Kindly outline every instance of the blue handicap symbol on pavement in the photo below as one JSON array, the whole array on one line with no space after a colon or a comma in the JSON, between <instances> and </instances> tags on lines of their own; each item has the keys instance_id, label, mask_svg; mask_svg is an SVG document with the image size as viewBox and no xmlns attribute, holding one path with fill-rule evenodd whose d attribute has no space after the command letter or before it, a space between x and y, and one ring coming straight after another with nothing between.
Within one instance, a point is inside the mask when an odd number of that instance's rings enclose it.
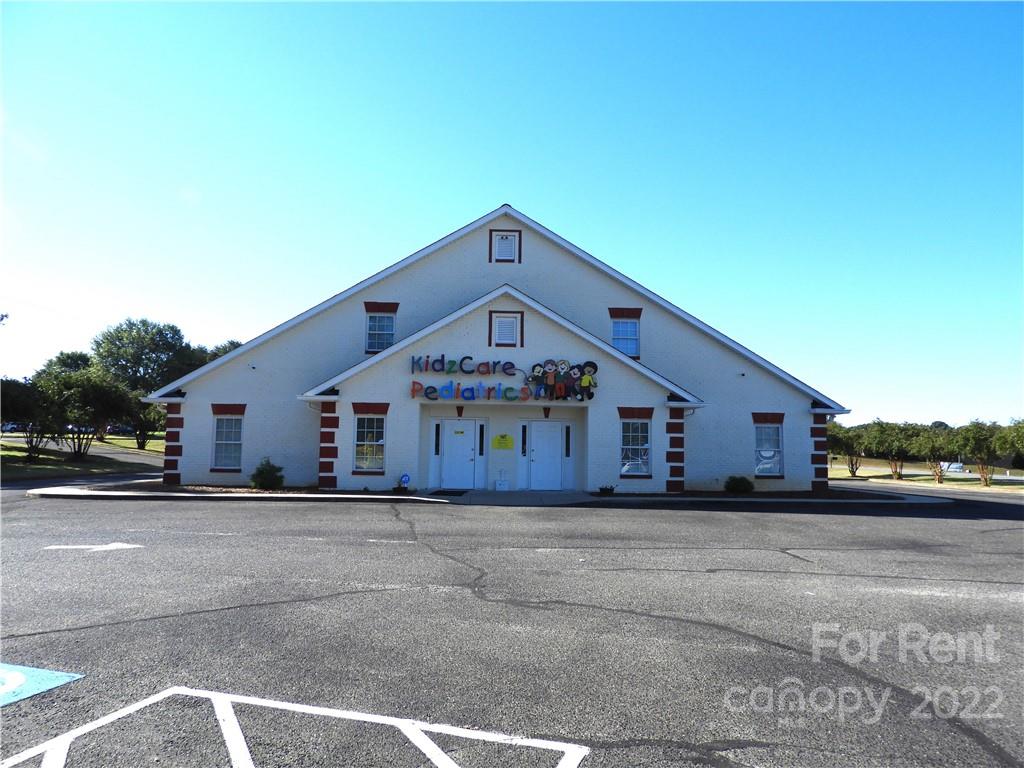
<instances>
[{"instance_id":1,"label":"blue handicap symbol on pavement","mask_svg":"<svg viewBox=\"0 0 1024 768\"><path fill-rule=\"evenodd\" d=\"M82 675L71 673L0 663L0 707L16 701L21 700L80 678Z\"/></svg>"}]
</instances>

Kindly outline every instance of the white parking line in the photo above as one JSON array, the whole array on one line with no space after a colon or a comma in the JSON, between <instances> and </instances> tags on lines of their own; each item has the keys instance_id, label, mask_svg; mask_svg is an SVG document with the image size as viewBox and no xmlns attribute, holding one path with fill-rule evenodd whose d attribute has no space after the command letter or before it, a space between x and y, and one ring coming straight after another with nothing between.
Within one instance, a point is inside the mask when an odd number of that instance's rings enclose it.
<instances>
[{"instance_id":1,"label":"white parking line","mask_svg":"<svg viewBox=\"0 0 1024 768\"><path fill-rule=\"evenodd\" d=\"M100 552L120 550L136 548L144 548L145 545L131 544L120 542L112 542L112 543L100 545L52 545L42 548L45 550L83 550L91 552Z\"/></svg>"},{"instance_id":2,"label":"white parking line","mask_svg":"<svg viewBox=\"0 0 1024 768\"><path fill-rule=\"evenodd\" d=\"M400 544L416 544L419 542L412 540L381 539L367 539L366 541L370 543Z\"/></svg>"},{"instance_id":3,"label":"white parking line","mask_svg":"<svg viewBox=\"0 0 1024 768\"><path fill-rule=\"evenodd\" d=\"M469 739L518 747L554 751L563 754L555 768L577 768L590 751L587 747L563 742L528 738L400 718L244 696L184 687L173 687L72 730L15 755L0 763L0 768L10 768L42 755L42 768L64 768L70 746L75 739L171 696L203 697L211 701L231 760L232 768L254 768L244 735L233 711L233 705L240 704L320 716L379 724L396 728L438 768L461 768L458 764L426 734L439 733Z\"/></svg>"},{"instance_id":4,"label":"white parking line","mask_svg":"<svg viewBox=\"0 0 1024 768\"><path fill-rule=\"evenodd\" d=\"M218 719L233 768L255 768L245 739L233 710L230 700L223 697L215 697L213 701L214 709Z\"/></svg>"}]
</instances>

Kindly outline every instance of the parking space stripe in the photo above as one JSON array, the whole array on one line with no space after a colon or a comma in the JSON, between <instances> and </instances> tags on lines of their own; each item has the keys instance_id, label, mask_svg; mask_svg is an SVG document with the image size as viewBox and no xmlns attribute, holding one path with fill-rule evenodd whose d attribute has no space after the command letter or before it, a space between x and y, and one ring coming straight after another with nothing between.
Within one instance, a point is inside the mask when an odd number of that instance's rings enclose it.
<instances>
[{"instance_id":1,"label":"parking space stripe","mask_svg":"<svg viewBox=\"0 0 1024 768\"><path fill-rule=\"evenodd\" d=\"M390 726L397 729L438 768L460 768L430 737L428 733L439 733L469 739L513 746L549 750L563 753L555 768L577 768L590 751L584 746L541 739L534 739L441 724L434 724L408 719L314 706L184 687L173 687L51 739L0 762L0 768L10 768L40 755L44 756L41 768L64 768L71 743L77 738L171 696L179 695L211 700L232 764L232 768L255 768L233 706L239 704Z\"/></svg>"},{"instance_id":2,"label":"parking space stripe","mask_svg":"<svg viewBox=\"0 0 1024 768\"><path fill-rule=\"evenodd\" d=\"M408 722L398 727L415 746L438 768L461 768L449 756L420 729Z\"/></svg>"},{"instance_id":3,"label":"parking space stripe","mask_svg":"<svg viewBox=\"0 0 1024 768\"><path fill-rule=\"evenodd\" d=\"M210 697L213 703L214 708L232 764L232 768L255 768L245 739L233 710L230 700L220 695Z\"/></svg>"}]
</instances>

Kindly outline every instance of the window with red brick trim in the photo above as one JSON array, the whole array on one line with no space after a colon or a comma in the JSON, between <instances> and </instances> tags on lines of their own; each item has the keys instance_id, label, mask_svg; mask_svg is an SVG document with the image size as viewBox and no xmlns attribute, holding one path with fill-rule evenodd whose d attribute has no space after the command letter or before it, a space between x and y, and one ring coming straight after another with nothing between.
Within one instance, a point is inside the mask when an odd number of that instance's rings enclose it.
<instances>
[{"instance_id":1,"label":"window with red brick trim","mask_svg":"<svg viewBox=\"0 0 1024 768\"><path fill-rule=\"evenodd\" d=\"M388 348L394 344L396 315L392 313L384 313L376 312L367 314L366 325L365 352L369 354L374 354Z\"/></svg>"},{"instance_id":2,"label":"window with red brick trim","mask_svg":"<svg viewBox=\"0 0 1024 768\"><path fill-rule=\"evenodd\" d=\"M620 425L621 432L620 447L620 477L625 478L633 477L646 478L651 477L650 444L650 421L644 420L621 420Z\"/></svg>"},{"instance_id":3,"label":"window with red brick trim","mask_svg":"<svg viewBox=\"0 0 1024 768\"><path fill-rule=\"evenodd\" d=\"M365 415L355 417L355 438L353 472L364 474L383 474L385 465L385 417Z\"/></svg>"},{"instance_id":4,"label":"window with red brick trim","mask_svg":"<svg viewBox=\"0 0 1024 768\"><path fill-rule=\"evenodd\" d=\"M754 427L755 431L755 477L783 477L782 427L782 423L756 423Z\"/></svg>"},{"instance_id":5,"label":"window with red brick trim","mask_svg":"<svg viewBox=\"0 0 1024 768\"><path fill-rule=\"evenodd\" d=\"M612 319L612 346L625 354L635 358L639 357L639 319Z\"/></svg>"},{"instance_id":6,"label":"window with red brick trim","mask_svg":"<svg viewBox=\"0 0 1024 768\"><path fill-rule=\"evenodd\" d=\"M236 470L240 471L242 455L242 428L243 416L215 416L214 421L214 447L212 469L217 470Z\"/></svg>"}]
</instances>

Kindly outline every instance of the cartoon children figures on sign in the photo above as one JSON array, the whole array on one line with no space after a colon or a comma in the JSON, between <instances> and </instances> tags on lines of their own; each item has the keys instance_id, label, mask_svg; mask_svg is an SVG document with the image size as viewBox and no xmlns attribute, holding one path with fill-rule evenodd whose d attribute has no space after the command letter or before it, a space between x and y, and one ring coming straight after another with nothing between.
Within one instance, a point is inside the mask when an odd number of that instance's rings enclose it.
<instances>
[{"instance_id":1,"label":"cartoon children figures on sign","mask_svg":"<svg viewBox=\"0 0 1024 768\"><path fill-rule=\"evenodd\" d=\"M557 364L553 359L544 360L543 367L543 379L546 395L548 400L554 400L556 395L557 369Z\"/></svg>"},{"instance_id":2,"label":"cartoon children figures on sign","mask_svg":"<svg viewBox=\"0 0 1024 768\"><path fill-rule=\"evenodd\" d=\"M598 384L594 374L596 374L598 367L596 363L592 361L585 361L582 366L582 370L583 374L580 380L579 387L580 393L577 397L578 400L583 400L585 395L587 400L593 399L594 395L593 390L597 388Z\"/></svg>"},{"instance_id":3,"label":"cartoon children figures on sign","mask_svg":"<svg viewBox=\"0 0 1024 768\"><path fill-rule=\"evenodd\" d=\"M565 375L565 394L568 399L579 399L579 381L582 375L581 368L577 363L569 367Z\"/></svg>"},{"instance_id":4,"label":"cartoon children figures on sign","mask_svg":"<svg viewBox=\"0 0 1024 768\"><path fill-rule=\"evenodd\" d=\"M544 371L544 364L538 363L532 366L531 372L526 378L526 384L532 388L536 392L538 397L543 397Z\"/></svg>"},{"instance_id":5,"label":"cartoon children figures on sign","mask_svg":"<svg viewBox=\"0 0 1024 768\"><path fill-rule=\"evenodd\" d=\"M561 399L568 399L570 396L567 389L567 376L570 365L567 360L559 360L557 363L556 378L556 398Z\"/></svg>"},{"instance_id":6,"label":"cartoon children figures on sign","mask_svg":"<svg viewBox=\"0 0 1024 768\"><path fill-rule=\"evenodd\" d=\"M548 359L541 363L532 365L530 373L525 376L526 384L532 388L538 398L552 400L565 400L574 399L578 401L593 399L597 383L595 375L599 366L593 361L574 364L565 359L561 360Z\"/></svg>"}]
</instances>

